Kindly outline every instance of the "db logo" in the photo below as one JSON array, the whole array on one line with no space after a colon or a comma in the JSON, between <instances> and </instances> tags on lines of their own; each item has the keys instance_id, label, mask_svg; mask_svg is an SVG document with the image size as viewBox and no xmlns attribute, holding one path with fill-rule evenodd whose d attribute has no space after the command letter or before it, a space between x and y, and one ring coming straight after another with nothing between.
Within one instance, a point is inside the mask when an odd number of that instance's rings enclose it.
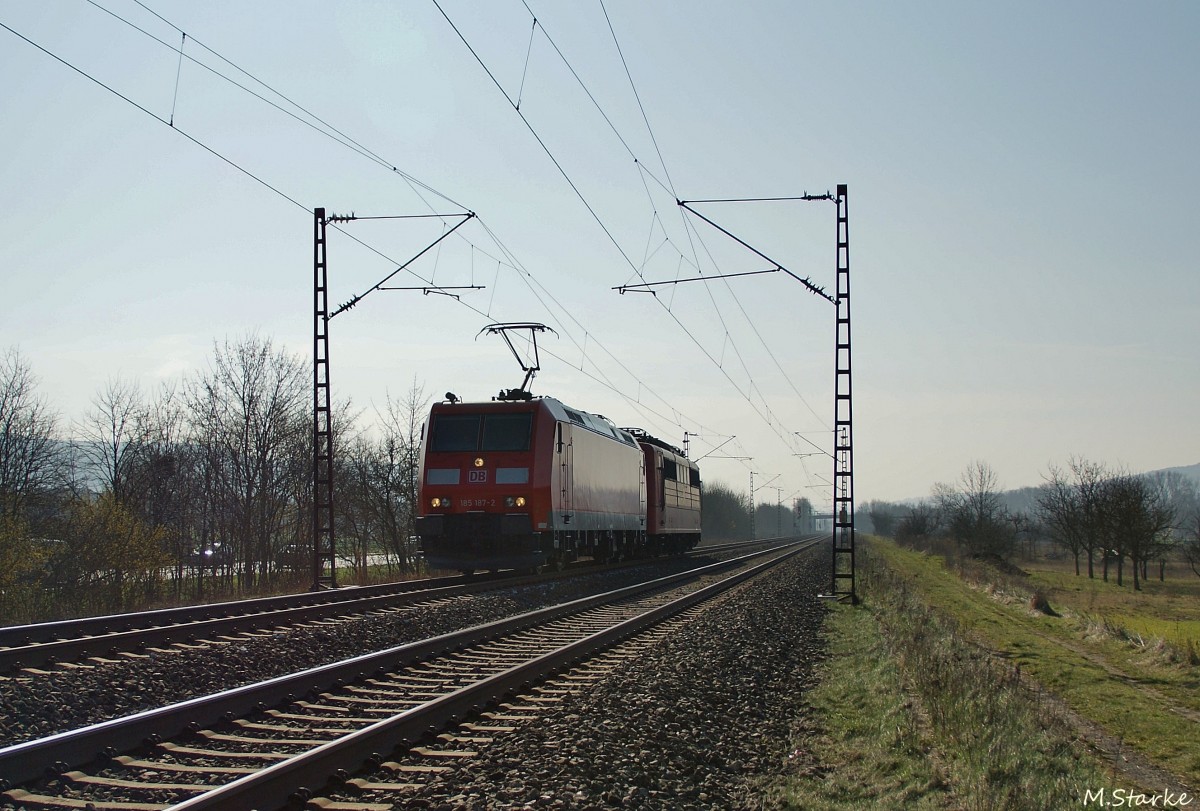
<instances>
[{"instance_id":1,"label":"db logo","mask_svg":"<svg viewBox=\"0 0 1200 811\"><path fill-rule=\"evenodd\" d=\"M470 470L468 473L468 483L487 483L487 470Z\"/></svg>"}]
</instances>

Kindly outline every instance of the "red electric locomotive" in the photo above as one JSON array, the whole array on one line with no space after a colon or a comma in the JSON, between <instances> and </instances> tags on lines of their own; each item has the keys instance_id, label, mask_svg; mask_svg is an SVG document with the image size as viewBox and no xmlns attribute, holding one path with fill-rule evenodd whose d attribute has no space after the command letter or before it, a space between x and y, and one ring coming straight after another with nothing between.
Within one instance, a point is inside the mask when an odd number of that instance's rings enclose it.
<instances>
[{"instance_id":1,"label":"red electric locomotive","mask_svg":"<svg viewBox=\"0 0 1200 811\"><path fill-rule=\"evenodd\" d=\"M445 402L434 405L423 435L420 474L420 508L415 526L427 561L432 568L464 570L510 568L527 569L587 556L606 560L645 544L646 496L643 453L634 438L602 417L574 410L551 398L475 403Z\"/></svg>"},{"instance_id":2,"label":"red electric locomotive","mask_svg":"<svg viewBox=\"0 0 1200 811\"><path fill-rule=\"evenodd\" d=\"M465 404L448 395L448 401L434 405L423 433L420 468L419 507L416 528L427 563L433 568L465 571L507 568L532 569L588 557L598 561L692 548L699 539L699 475L696 467L676 450L640 432L638 438L603 417L574 409L550 397L533 399L525 391L520 398Z\"/></svg>"}]
</instances>

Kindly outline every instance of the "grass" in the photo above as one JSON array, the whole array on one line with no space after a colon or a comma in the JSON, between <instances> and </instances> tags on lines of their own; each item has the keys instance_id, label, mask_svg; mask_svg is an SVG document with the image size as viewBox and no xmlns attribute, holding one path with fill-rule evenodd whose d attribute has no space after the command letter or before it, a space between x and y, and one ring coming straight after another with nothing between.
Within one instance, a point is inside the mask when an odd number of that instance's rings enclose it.
<instances>
[{"instance_id":1,"label":"grass","mask_svg":"<svg viewBox=\"0 0 1200 811\"><path fill-rule=\"evenodd\" d=\"M791 760L793 776L786 786L771 791L773 803L782 807L830 811L846 809L941 809L953 807L942 772L929 758L912 701L904 694L900 673L873 614L842 605L834 608L826 623L830 649L819 686L809 694L810 703L821 721L819 728L799 730Z\"/></svg>"},{"instance_id":2,"label":"grass","mask_svg":"<svg viewBox=\"0 0 1200 811\"><path fill-rule=\"evenodd\" d=\"M1182 649L1200 648L1200 579L1184 567L1170 568L1164 581L1159 581L1156 576L1143 583L1143 591L1133 591L1128 578L1125 586L1118 586L1112 581L1106 583L1098 576L1093 579L1073 574L1073 565L1067 561L1023 564L1030 575L1030 585L1045 591L1050 600L1080 617L1095 617L1115 628L1123 629L1129 638L1139 637L1143 640L1163 640Z\"/></svg>"},{"instance_id":3,"label":"grass","mask_svg":"<svg viewBox=\"0 0 1200 811\"><path fill-rule=\"evenodd\" d=\"M1090 633L1091 622L1074 614L1068 601L1062 604L1062 618L1031 612L1021 601L979 600L979 589L964 589L961 581L940 560L883 543L874 544L894 569L921 579L926 598L956 619L978 643L1017 664L1038 683L1065 701L1069 707L1193 786L1200 786L1200 727L1194 718L1200 713L1200 696L1196 690L1200 674L1195 667L1174 662L1107 633ZM1156 609L1144 607L1137 615L1148 619ZM1175 596L1170 596L1162 605L1175 606ZM1063 595L1052 593L1051 602ZM1122 591L1128 599L1132 589ZM1122 595L1109 593L1109 600Z\"/></svg>"},{"instance_id":4,"label":"grass","mask_svg":"<svg viewBox=\"0 0 1200 811\"><path fill-rule=\"evenodd\" d=\"M826 623L831 656L823 666L821 685L810 694L816 728L801 730L796 739L791 779L767 793L766 802L777 807L827 810L868 808L981 809L1063 808L1078 805L1085 789L1102 784L1103 775L1096 763L1073 743L1070 731L1015 679L1015 670L986 656L966 638L956 617L929 609L923 572L894 567L889 551L877 555L862 554L864 607L836 606ZM979 593L958 581L961 596L979 601Z\"/></svg>"},{"instance_id":5,"label":"grass","mask_svg":"<svg viewBox=\"0 0 1200 811\"><path fill-rule=\"evenodd\" d=\"M1032 677L1037 683L1063 700L1072 710L1089 719L1191 785L1200 786L1200 726L1195 719L1200 710L1200 697L1196 689L1200 674L1194 666L1172 662L1108 634L1088 635L1087 622L1066 612L1058 618L1030 610L1024 602L969 586L939 559L906 550L882 541L870 544L898 579L918 584L924 600L957 624L969 638ZM1051 604L1063 593L1051 591ZM1137 616L1153 616L1144 610Z\"/></svg>"}]
</instances>

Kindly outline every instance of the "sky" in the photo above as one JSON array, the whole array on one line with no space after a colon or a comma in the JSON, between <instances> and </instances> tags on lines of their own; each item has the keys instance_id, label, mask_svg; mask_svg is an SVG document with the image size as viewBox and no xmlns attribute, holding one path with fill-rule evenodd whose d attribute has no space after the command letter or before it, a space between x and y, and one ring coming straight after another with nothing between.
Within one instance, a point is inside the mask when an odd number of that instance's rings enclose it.
<instances>
[{"instance_id":1,"label":"sky","mask_svg":"<svg viewBox=\"0 0 1200 811\"><path fill-rule=\"evenodd\" d=\"M479 332L495 322L544 322L535 391L682 445L685 434L706 478L746 492L753 472L756 502L806 498L828 508L833 467L834 307L782 273L695 280L781 267L835 291L836 206L827 200L696 204L692 207L767 257L758 256L678 205L677 201L815 196L847 184L851 292L855 500L921 498L983 460L1006 489L1033 485L1075 455L1137 472L1200 463L1200 206L1199 5L1191 2L748 2L610 0L562 4L535 0L363 2L123 0L0 0L0 245L5 255L0 314L0 351L17 346L68 434L109 380L137 381L146 392L206 370L215 342L256 336L312 359L314 208L362 216L443 215L329 225L329 299L334 306L370 289L472 212L476 214L388 284L463 288L458 296L378 289L330 321L330 377L335 400L351 400L365 425L416 384L429 396L482 400L520 384L524 373L499 338ZM689 279L648 293L613 287Z\"/></svg>"}]
</instances>

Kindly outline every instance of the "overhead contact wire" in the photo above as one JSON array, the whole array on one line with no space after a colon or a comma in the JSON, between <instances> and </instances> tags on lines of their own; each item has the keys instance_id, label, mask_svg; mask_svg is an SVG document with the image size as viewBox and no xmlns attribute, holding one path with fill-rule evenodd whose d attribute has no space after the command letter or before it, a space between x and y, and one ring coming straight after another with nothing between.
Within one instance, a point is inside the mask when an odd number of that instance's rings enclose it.
<instances>
[{"instance_id":1,"label":"overhead contact wire","mask_svg":"<svg viewBox=\"0 0 1200 811\"><path fill-rule=\"evenodd\" d=\"M173 51L181 54L180 62L185 58L276 109L302 124L318 131L340 144L347 147L395 172L411 185L415 184L459 207L466 208L441 192L393 166L319 118L245 71L229 60L193 37L191 39L205 49L280 97L341 137L337 137L305 120L275 103L189 55L167 44L157 37L91 0L92 5ZM5 24L0 23L1 27L28 44L122 100L157 121L169 127L202 149L308 214L311 214L311 209L272 184L222 154L182 129L173 126L171 120L163 118L119 91L66 60ZM666 404L666 400L656 393L635 375L622 363L600 341L595 341L593 336L593 341L628 374L641 386L654 395L661 402ZM335 227L345 236L394 265L398 264L385 254L344 229ZM602 379L582 368L581 373L627 399L631 399L621 389L606 376ZM679 423L678 411L673 419L651 408L646 403L639 403L638 413L648 413L665 422ZM491 301L487 313L457 298L458 303L484 318L491 318ZM411 268L404 266L397 266L396 271L404 270L423 283L433 285L430 281ZM486 225L485 230L502 251L515 259ZM164 22L179 31L182 37L184 32L141 3L135 0L141 6ZM503 263L500 259L493 257L486 251L481 251L484 255L497 261L497 280ZM537 280L527 271L522 271L522 277L528 284L530 279ZM565 358L560 358L556 353L547 352L553 357L566 362ZM550 312L549 307L542 301L543 306ZM695 425L702 425L697 421L691 420ZM576 324L582 328L578 321L572 317ZM566 310L556 302L560 310ZM432 209L427 200L423 202ZM540 295L535 292L535 296L540 299Z\"/></svg>"},{"instance_id":2,"label":"overhead contact wire","mask_svg":"<svg viewBox=\"0 0 1200 811\"><path fill-rule=\"evenodd\" d=\"M235 86L308 127L320 132L335 141L365 157L372 159L376 163L389 169L403 178L412 188L414 184L443 199L465 210L470 210L442 192L432 187L409 174L404 172L376 153L292 99L264 82L206 44L192 37L193 42L195 42L207 51L256 83L321 125L318 127L282 107L209 66L187 55L188 59ZM530 12L532 17L530 42L527 48L526 64L527 68L532 46L533 37L537 29L540 28L549 41L591 100L604 117L606 121L615 134L620 138L620 134L572 66L570 64L536 17ZM88 0L91 4L145 35L165 46L170 47L160 39L117 14L105 8L92 0ZM140 0L135 0L138 5L167 25L184 35L182 29L153 10ZM340 232L369 250L395 264L395 262L385 255L347 231L339 228ZM517 109L519 102L513 103L511 98L471 48L473 54L508 101ZM602 342L595 341L595 343L603 348L606 354L620 366L624 372L641 384L640 380L604 346ZM517 265L512 263L515 257L511 252L504 248L490 228L485 225L485 230L493 240L510 258L510 266L517 270ZM495 282L487 313L482 312L468 304L457 299L460 303L484 317L490 317L490 312L495 294ZM427 279L406 265L396 269L404 269L411 275L423 283L433 285L432 279ZM650 177L662 188L667 189L655 175L638 162L635 155L635 162L639 163L640 172ZM553 156L529 123L522 114L521 117L547 153L554 161ZM593 209L592 215L606 232L617 248L621 250L620 245L616 243L615 238L609 232ZM536 278L526 270L521 270L522 278L528 287L532 281L536 283ZM607 376L604 381L606 386L618 394L623 393ZM423 201L430 210L434 210L432 204L422 198L419 192L414 189L414 193ZM550 308L541 299L541 295L531 289L547 311L551 312ZM560 311L569 313L552 295L551 298ZM577 195L584 203L591 210L577 187L572 183ZM561 166L555 161L560 171L570 184L570 179ZM469 243L474 248L478 247L468 239L460 234L455 234ZM497 281L502 262L497 258ZM656 393L654 394L662 403L667 404L666 399ZM466 42L461 33L455 30L470 50L470 45ZM583 325L572 317L572 321L583 330ZM569 330L563 329L563 333L574 339ZM544 293L549 294L545 287L537 283ZM557 324L562 327L561 320L555 319ZM626 150L633 154L626 143ZM445 12L439 6L439 10L445 16ZM523 88L525 78L523 74L522 83ZM646 387L649 392L654 393L652 389ZM485 251L481 251L485 255L490 255Z\"/></svg>"},{"instance_id":3,"label":"overhead contact wire","mask_svg":"<svg viewBox=\"0 0 1200 811\"><path fill-rule=\"evenodd\" d=\"M170 122L93 76L16 31L1 21L0 26L61 64L111 93L145 114L176 132L207 152L294 205L310 213L310 209L274 186L197 139L182 129L172 126Z\"/></svg>"},{"instance_id":4,"label":"overhead contact wire","mask_svg":"<svg viewBox=\"0 0 1200 811\"><path fill-rule=\"evenodd\" d=\"M412 183L464 210L468 208L440 191L409 174L314 113L256 77L214 49L192 36L191 41L308 117L310 122L229 77L214 68L185 54L185 58L299 122L386 168ZM171 49L176 50L151 33L93 0L87 0L90 4L139 32ZM168 26L180 33L184 33L180 27L156 12L140 0L133 0L142 8Z\"/></svg>"},{"instance_id":5,"label":"overhead contact wire","mask_svg":"<svg viewBox=\"0 0 1200 811\"><path fill-rule=\"evenodd\" d=\"M628 64L611 19L603 0L598 0L603 13L615 46L652 143L654 147L673 196L679 200L662 152ZM729 283L725 279L724 284L737 306L776 367L792 389L813 415L821 419L800 392L782 366L750 317ZM749 377L753 378L735 343L733 348ZM718 265L701 238L701 242L714 266ZM720 318L720 310L710 291L710 299ZM687 231L686 218L680 211L681 217L685 223L685 231ZM692 248L695 255L695 246L693 242ZM688 230L690 243L692 236ZM710 286L705 282L705 289ZM726 326L722 317L722 325ZM699 270L697 256L697 270Z\"/></svg>"},{"instance_id":6,"label":"overhead contact wire","mask_svg":"<svg viewBox=\"0 0 1200 811\"><path fill-rule=\"evenodd\" d=\"M573 180L530 122L520 110L498 79L437 0L431 1L488 77L509 103L523 123L587 210L626 262L644 282L645 278ZM663 306L667 313L693 343L718 369L740 394L741 389L728 373L712 356L691 331L670 309ZM743 395L749 405L772 430L785 445L789 444L789 436L780 432L776 424L778 420L768 408L769 418L763 415L758 406L749 398ZM542 25L543 33L546 26Z\"/></svg>"}]
</instances>

